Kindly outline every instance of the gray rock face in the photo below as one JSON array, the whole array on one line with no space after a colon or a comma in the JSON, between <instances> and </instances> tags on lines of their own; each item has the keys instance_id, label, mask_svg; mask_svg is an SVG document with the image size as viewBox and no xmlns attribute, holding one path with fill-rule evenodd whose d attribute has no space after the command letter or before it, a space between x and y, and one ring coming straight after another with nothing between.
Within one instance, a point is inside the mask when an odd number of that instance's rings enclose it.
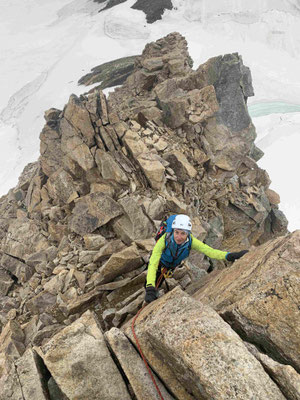
<instances>
[{"instance_id":1,"label":"gray rock face","mask_svg":"<svg viewBox=\"0 0 300 400\"><path fill-rule=\"evenodd\" d=\"M87 86L99 82L99 89L103 90L103 89L123 84L129 75L133 72L135 60L137 56L131 56L118 59L102 64L96 67L92 68L91 73L87 74L81 78L78 82L78 84L83 84Z\"/></svg>"},{"instance_id":2,"label":"gray rock face","mask_svg":"<svg viewBox=\"0 0 300 400\"><path fill-rule=\"evenodd\" d=\"M292 400L298 400L300 397L300 375L296 372L294 368L289 365L281 364L275 361L271 358L264 354L259 352L255 346L249 343L245 343L250 352L260 361L264 368L276 383L280 389L287 399Z\"/></svg>"},{"instance_id":3,"label":"gray rock face","mask_svg":"<svg viewBox=\"0 0 300 400\"><path fill-rule=\"evenodd\" d=\"M32 350L28 349L20 359L16 362L18 376L24 400L47 400L49 399L47 391L45 387L42 383L42 375L39 369L37 357L36 353Z\"/></svg>"},{"instance_id":4,"label":"gray rock face","mask_svg":"<svg viewBox=\"0 0 300 400\"><path fill-rule=\"evenodd\" d=\"M252 80L249 68L245 67L242 63L241 57L236 54L230 54L217 58L215 61L218 65L217 69L218 71L216 79L213 83L216 91L216 95L220 106L219 116L220 122L224 123L227 127L235 132L240 131L247 128L251 121L247 108L245 100L249 97L254 95L252 84Z\"/></svg>"},{"instance_id":5,"label":"gray rock face","mask_svg":"<svg viewBox=\"0 0 300 400\"><path fill-rule=\"evenodd\" d=\"M26 218L21 218L17 220L12 220L9 226L8 231L8 236L2 245L2 251L10 255L19 259L25 259L26 256L41 249L49 247L49 244L43 235L42 235L38 226L34 221Z\"/></svg>"},{"instance_id":6,"label":"gray rock face","mask_svg":"<svg viewBox=\"0 0 300 400\"><path fill-rule=\"evenodd\" d=\"M10 275L6 273L4 269L0 269L0 296L4 295L5 296L6 296L14 282L13 279L11 279Z\"/></svg>"},{"instance_id":7,"label":"gray rock face","mask_svg":"<svg viewBox=\"0 0 300 400\"><path fill-rule=\"evenodd\" d=\"M131 8L143 11L146 15L147 21L148 23L152 23L162 18L163 13L167 9L171 10L173 7L171 0L154 0L150 2L146 0L137 0ZM109 0L105 7L99 11L104 11L125 2L127 0ZM103 0L93 0L100 4L104 2Z\"/></svg>"},{"instance_id":8,"label":"gray rock face","mask_svg":"<svg viewBox=\"0 0 300 400\"><path fill-rule=\"evenodd\" d=\"M278 362L290 364L299 372L300 368L300 360L299 356L300 338L299 332L300 322L298 304L300 300L300 293L298 284L300 269L299 259L300 249L300 231L296 231L292 234L270 241L244 256L230 268L208 278L207 284L194 295L197 299L213 306L234 329L250 342L255 343L258 347L263 349Z\"/></svg>"},{"instance_id":9,"label":"gray rock face","mask_svg":"<svg viewBox=\"0 0 300 400\"><path fill-rule=\"evenodd\" d=\"M105 264L101 268L99 275L98 283L101 284L106 283L111 281L118 276L127 272L129 272L137 268L143 264L143 260L142 260L135 244L131 246L126 248L117 253L113 254Z\"/></svg>"},{"instance_id":10,"label":"gray rock face","mask_svg":"<svg viewBox=\"0 0 300 400\"><path fill-rule=\"evenodd\" d=\"M14 257L12 257L6 254L4 254L1 259L1 264L4 268L6 270L10 272L13 276L17 277L19 282L23 283L29 280L33 274L34 273L34 269L23 262Z\"/></svg>"},{"instance_id":11,"label":"gray rock face","mask_svg":"<svg viewBox=\"0 0 300 400\"><path fill-rule=\"evenodd\" d=\"M86 312L83 316L60 332L51 339L46 346L42 347L40 354L51 374L63 392L71 400L84 400L102 398L100 399L111 400L119 399L130 400L130 396L128 392L125 384L113 360L105 343L104 337L97 323L95 318L91 312Z\"/></svg>"},{"instance_id":12,"label":"gray rock face","mask_svg":"<svg viewBox=\"0 0 300 400\"><path fill-rule=\"evenodd\" d=\"M263 400L270 398L283 400L284 397L279 389L265 372L260 363L250 354L240 338L218 315L214 310L186 296L180 289L176 288L172 291L146 308L136 322L135 330L145 354L151 364L167 384L174 389L175 385L169 379L170 369L183 387L197 399L241 399L254 398ZM131 327L127 327L124 332L132 339ZM188 398L174 392L179 399Z\"/></svg>"},{"instance_id":13,"label":"gray rock face","mask_svg":"<svg viewBox=\"0 0 300 400\"><path fill-rule=\"evenodd\" d=\"M123 212L121 206L117 203L110 197L103 193L98 192L90 194L78 200L74 209L72 218L70 219L70 223L69 225L71 230L79 234L83 235L94 232L97 228L103 226L112 219L122 214Z\"/></svg>"},{"instance_id":14,"label":"gray rock face","mask_svg":"<svg viewBox=\"0 0 300 400\"><path fill-rule=\"evenodd\" d=\"M137 0L131 8L139 10L141 10L146 14L146 18L148 23L152 23L160 19L162 19L163 14L166 9L170 10L173 8L172 1L170 0L154 0L150 2L146 0Z\"/></svg>"}]
</instances>

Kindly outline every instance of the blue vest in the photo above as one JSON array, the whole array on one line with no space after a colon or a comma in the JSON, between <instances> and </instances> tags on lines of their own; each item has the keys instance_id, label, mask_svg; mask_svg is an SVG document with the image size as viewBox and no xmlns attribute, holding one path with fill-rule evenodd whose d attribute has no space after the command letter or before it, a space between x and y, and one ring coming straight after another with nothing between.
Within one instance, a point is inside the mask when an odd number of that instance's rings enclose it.
<instances>
[{"instance_id":1,"label":"blue vest","mask_svg":"<svg viewBox=\"0 0 300 400\"><path fill-rule=\"evenodd\" d=\"M186 242L180 245L177 245L174 239L174 234L172 233L171 235L167 233L165 240L166 247L161 256L160 261L166 268L174 268L179 265L182 261L188 257L190 252L191 246L191 242L192 240L189 234Z\"/></svg>"}]
</instances>

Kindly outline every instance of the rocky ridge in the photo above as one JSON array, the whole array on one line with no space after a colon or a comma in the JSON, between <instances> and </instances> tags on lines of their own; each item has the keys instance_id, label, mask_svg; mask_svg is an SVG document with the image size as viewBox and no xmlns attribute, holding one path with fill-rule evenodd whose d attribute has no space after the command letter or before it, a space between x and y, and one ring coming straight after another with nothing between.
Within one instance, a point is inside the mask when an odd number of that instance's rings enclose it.
<instances>
[{"instance_id":1,"label":"rocky ridge","mask_svg":"<svg viewBox=\"0 0 300 400\"><path fill-rule=\"evenodd\" d=\"M139 10L144 12L146 16L146 20L149 24L161 19L163 14L166 9L171 10L173 9L173 5L171 0L153 0L150 2L146 0L138 0L130 7L133 9ZM126 0L93 0L97 3L101 4L107 2L104 7L99 10L99 12L104 11L125 2Z\"/></svg>"},{"instance_id":2,"label":"rocky ridge","mask_svg":"<svg viewBox=\"0 0 300 400\"><path fill-rule=\"evenodd\" d=\"M255 163L263 153L254 145L255 129L247 112L246 101L253 93L250 72L237 53L211 58L194 72L185 39L176 32L147 46L142 55L135 60L135 68L122 87L115 90L108 98L98 89L79 98L72 94L64 110L51 109L45 112L46 123L41 133L41 154L38 162L28 165L19 180L19 185L0 199L0 298L0 399L135 399L157 398L143 364L131 342L132 334L127 323L143 304L146 263L154 243L153 234L162 217L169 213L187 213L193 218L193 234L213 247L232 251L251 247L255 249L228 269L223 262L208 260L196 253L169 279L170 292L143 311L135 326L147 358L159 377L164 398L191 399L235 399L299 398L299 361L296 354L299 347L299 296L296 283L299 278L299 233L287 235L287 221L278 207L280 197L269 188L270 178ZM289 337L288 345L283 338L287 328Z\"/></svg>"}]
</instances>

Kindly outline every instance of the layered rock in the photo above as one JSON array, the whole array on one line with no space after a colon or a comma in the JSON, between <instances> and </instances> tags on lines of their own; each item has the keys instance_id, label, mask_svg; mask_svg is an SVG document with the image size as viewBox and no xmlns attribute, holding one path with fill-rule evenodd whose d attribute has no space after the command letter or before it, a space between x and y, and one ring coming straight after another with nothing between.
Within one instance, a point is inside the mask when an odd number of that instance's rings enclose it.
<instances>
[{"instance_id":1,"label":"layered rock","mask_svg":"<svg viewBox=\"0 0 300 400\"><path fill-rule=\"evenodd\" d=\"M94 399L98 398L113 399L130 399L130 397L125 384L121 377L105 343L104 337L92 313L88 312L71 325L63 330L58 334L41 349L40 354L54 379L68 399Z\"/></svg>"},{"instance_id":2,"label":"layered rock","mask_svg":"<svg viewBox=\"0 0 300 400\"><path fill-rule=\"evenodd\" d=\"M193 398L198 399L242 399L251 398L264 399L268 398L285 399L279 389L265 372L260 363L250 354L240 338L218 315L213 309L197 301L186 295L179 289L175 289L146 308L140 315L135 326L135 330L144 353L152 366L174 392L176 398L181 399ZM133 340L131 328L130 326L124 330L128 336Z\"/></svg>"},{"instance_id":3,"label":"layered rock","mask_svg":"<svg viewBox=\"0 0 300 400\"><path fill-rule=\"evenodd\" d=\"M254 250L237 262L230 268L219 273L212 277L208 277L205 286L194 295L197 299L213 306L220 314L244 339L255 344L280 362L290 364L299 372L300 368L299 349L300 344L299 325L300 327L299 310L300 293L298 284L300 271L300 231L296 231L291 235L270 241Z\"/></svg>"},{"instance_id":4,"label":"layered rock","mask_svg":"<svg viewBox=\"0 0 300 400\"><path fill-rule=\"evenodd\" d=\"M144 398L141 389L143 374L135 382L132 367L120 349L123 343L133 361L137 356L130 343L118 329L136 314L143 302L146 270L156 228L165 214L189 214L193 221L193 235L213 247L231 251L263 245L217 277L210 270L224 270L225 262L208 260L201 254L192 254L187 262L168 280L170 289L178 288L157 302L157 307L147 308L147 317L153 326L151 340L160 350L152 356L150 348L145 350L153 368L159 373L165 398L225 398L227 390L230 398L268 397L273 389L275 398L281 398L278 389L292 398L297 392L297 353L295 300L297 272L298 236L273 239L286 233L287 222L279 207L279 196L269 189L270 178L256 163L260 151L254 146L255 130L247 111L246 98L253 94L250 72L236 53L210 59L194 72L185 39L176 32L150 44L136 60L134 71L122 86L107 98L99 88L79 97L72 95L63 110L51 109L45 112L46 123L41 133L41 154L38 161L26 167L16 187L0 199L0 332L2 397L8 398L14 390L17 400L26 389L17 372L17 362L22 358L41 382L33 396L60 398L95 398L104 395L108 373L93 361L93 346L97 363L107 359L111 373L115 376L117 394L111 393L109 398ZM186 338L174 345L174 358L164 366L160 359L169 349L160 313L174 336L180 332L175 320L183 321L176 300L184 307L187 303L191 308L189 318L195 318L195 326L187 319ZM256 355L252 357L241 341L246 338L272 356L278 367ZM193 293L202 286L201 302L210 304L231 324L232 329L208 306L197 303L178 289ZM86 393L77 380L79 367L95 378L95 388L90 380ZM201 355L203 366L191 357L199 353L194 346L206 340L207 352ZM221 374L217 383L205 375L211 363ZM106 337L116 358L110 358L102 332L115 328ZM238 366L250 371L249 380L245 378L238 382ZM276 319L273 309L283 315L283 304L291 309L284 317ZM259 361L276 382L278 388L261 369ZM294 391L285 390L290 375ZM293 373L281 366L290 363ZM285 344L286 325L290 344ZM182 374L173 370L172 362ZM160 296L168 289L163 285ZM234 353L240 354L241 361L236 359ZM142 323L136 327L142 334ZM275 369L283 371L275 377ZM200 316L196 311L197 307L203 311ZM248 274L243 272L247 262ZM27 353L34 345L36 350ZM146 338L142 345L147 348Z\"/></svg>"}]
</instances>

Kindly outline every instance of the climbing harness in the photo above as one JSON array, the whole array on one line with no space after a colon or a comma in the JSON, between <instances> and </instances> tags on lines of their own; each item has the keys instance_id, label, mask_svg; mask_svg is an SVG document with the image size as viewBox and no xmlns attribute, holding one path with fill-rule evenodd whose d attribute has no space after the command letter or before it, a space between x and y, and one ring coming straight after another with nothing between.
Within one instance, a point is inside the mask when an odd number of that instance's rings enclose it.
<instances>
[{"instance_id":1,"label":"climbing harness","mask_svg":"<svg viewBox=\"0 0 300 400\"><path fill-rule=\"evenodd\" d=\"M143 353L139 342L134 329L134 324L142 310L146 307L147 304L140 309L134 318L132 322L132 331L137 347L146 367L154 385L161 400L165 400L164 399L157 384L152 372L146 359ZM157 281L156 285L156 289L158 288L164 276L166 277L167 271L166 267L165 269L164 267Z\"/></svg>"},{"instance_id":2,"label":"climbing harness","mask_svg":"<svg viewBox=\"0 0 300 400\"><path fill-rule=\"evenodd\" d=\"M164 278L171 278L173 275L173 270L169 269L168 271L167 269L167 272L163 274Z\"/></svg>"}]
</instances>

